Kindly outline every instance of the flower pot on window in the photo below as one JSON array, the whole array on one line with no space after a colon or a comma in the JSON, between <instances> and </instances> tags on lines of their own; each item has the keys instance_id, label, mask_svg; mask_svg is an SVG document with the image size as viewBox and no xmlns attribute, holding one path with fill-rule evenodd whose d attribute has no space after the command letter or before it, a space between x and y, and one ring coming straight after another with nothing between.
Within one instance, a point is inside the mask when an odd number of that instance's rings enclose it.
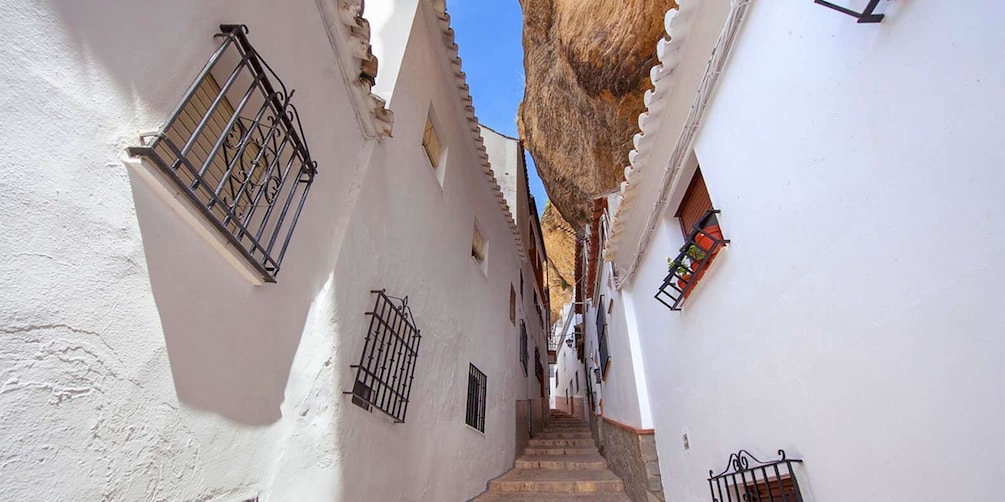
<instances>
[{"instance_id":1,"label":"flower pot on window","mask_svg":"<svg viewBox=\"0 0 1005 502\"><path fill-rule=\"evenodd\" d=\"M718 244L725 239L718 224L706 227L696 235L695 240L696 245L702 250L706 252L711 252L713 255L718 252L721 247L722 246Z\"/></svg>"}]
</instances>

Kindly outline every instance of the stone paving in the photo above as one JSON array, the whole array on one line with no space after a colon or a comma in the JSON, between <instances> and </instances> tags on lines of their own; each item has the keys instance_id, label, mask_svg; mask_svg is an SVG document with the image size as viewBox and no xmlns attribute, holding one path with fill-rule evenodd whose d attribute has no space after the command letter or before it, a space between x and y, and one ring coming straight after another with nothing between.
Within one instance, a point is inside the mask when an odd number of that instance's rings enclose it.
<instances>
[{"instance_id":1,"label":"stone paving","mask_svg":"<svg viewBox=\"0 0 1005 502\"><path fill-rule=\"evenodd\" d=\"M489 483L489 491L475 498L473 502L494 502L587 500L601 502L629 502L630 498L625 494L623 481L608 469L606 461L598 452L588 427L583 420L558 411L553 410L544 431L531 439L523 455L517 460L514 468Z\"/></svg>"}]
</instances>

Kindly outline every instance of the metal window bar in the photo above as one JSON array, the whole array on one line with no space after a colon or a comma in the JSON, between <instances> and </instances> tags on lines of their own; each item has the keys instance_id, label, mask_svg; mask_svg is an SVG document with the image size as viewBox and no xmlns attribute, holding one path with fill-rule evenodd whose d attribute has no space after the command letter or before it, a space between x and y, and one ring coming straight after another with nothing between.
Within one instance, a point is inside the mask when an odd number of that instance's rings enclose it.
<instances>
[{"instance_id":1,"label":"metal window bar","mask_svg":"<svg viewBox=\"0 0 1005 502\"><path fill-rule=\"evenodd\" d=\"M541 360L539 348L535 346L535 352L534 356L535 364L535 374L538 380L542 382L544 381L544 369Z\"/></svg>"},{"instance_id":2,"label":"metal window bar","mask_svg":"<svg viewBox=\"0 0 1005 502\"><path fill-rule=\"evenodd\" d=\"M528 336L525 321L521 320L520 329L520 360L525 377L528 376Z\"/></svg>"},{"instance_id":3,"label":"metal window bar","mask_svg":"<svg viewBox=\"0 0 1005 502\"><path fill-rule=\"evenodd\" d=\"M708 481L712 502L799 502L803 501L793 464L804 462L800 459L789 459L781 448L776 460L762 462L744 449L730 455L725 469L717 475L710 469Z\"/></svg>"},{"instance_id":4,"label":"metal window bar","mask_svg":"<svg viewBox=\"0 0 1005 502\"><path fill-rule=\"evenodd\" d=\"M267 282L275 281L317 170L306 144L302 125L296 107L291 104L293 94L249 42L245 25L220 25L220 33L213 36L223 40L161 129L141 136L142 145L128 148L129 155L146 158L158 167Z\"/></svg>"},{"instance_id":5,"label":"metal window bar","mask_svg":"<svg viewBox=\"0 0 1005 502\"><path fill-rule=\"evenodd\" d=\"M485 429L486 395L487 376L472 364L469 364L468 387L467 397L466 416L465 423L483 433Z\"/></svg>"},{"instance_id":6,"label":"metal window bar","mask_svg":"<svg viewBox=\"0 0 1005 502\"><path fill-rule=\"evenodd\" d=\"M398 298L387 295L385 290L373 290L376 300L372 311L366 313L370 318L368 333L365 339L363 350L358 364L351 367L357 371L353 390L344 394L352 394L352 402L368 410L373 407L394 419L396 423L404 423L407 412L421 337L420 331L416 326L407 298Z\"/></svg>"},{"instance_id":7,"label":"metal window bar","mask_svg":"<svg viewBox=\"0 0 1005 502\"><path fill-rule=\"evenodd\" d=\"M677 311L681 310L688 296L704 274L714 257L731 240L722 238L720 234L712 233L707 230L718 225L717 215L720 211L712 208L704 214L702 218L698 220L675 259L669 263L669 271L655 296L656 299L672 310Z\"/></svg>"},{"instance_id":8,"label":"metal window bar","mask_svg":"<svg viewBox=\"0 0 1005 502\"><path fill-rule=\"evenodd\" d=\"M884 18L885 14L875 14L874 12L880 0L870 0L864 10L860 13L845 7L840 6L825 0L814 0L815 3L856 18L860 24L873 23L880 23Z\"/></svg>"},{"instance_id":9,"label":"metal window bar","mask_svg":"<svg viewBox=\"0 0 1005 502\"><path fill-rule=\"evenodd\" d=\"M608 343L606 313L604 305L604 296L601 294L596 322L598 337L598 348L601 368L600 369L601 375L606 375L606 369L610 359Z\"/></svg>"}]
</instances>

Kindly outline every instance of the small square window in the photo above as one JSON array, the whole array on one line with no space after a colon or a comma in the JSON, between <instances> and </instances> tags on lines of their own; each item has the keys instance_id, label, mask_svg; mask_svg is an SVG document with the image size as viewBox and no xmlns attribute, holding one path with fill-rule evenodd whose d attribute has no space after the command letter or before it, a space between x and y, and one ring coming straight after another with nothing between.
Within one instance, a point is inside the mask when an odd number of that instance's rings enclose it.
<instances>
[{"instance_id":1,"label":"small square window","mask_svg":"<svg viewBox=\"0 0 1005 502\"><path fill-rule=\"evenodd\" d=\"M441 155L441 144L433 124L431 117L427 116L422 141L422 145L427 155L429 161L433 169L437 169L439 167Z\"/></svg>"},{"instance_id":2,"label":"small square window","mask_svg":"<svg viewBox=\"0 0 1005 502\"><path fill-rule=\"evenodd\" d=\"M486 260L487 242L483 237L477 227L473 227L471 250L471 255L479 265L485 266L483 265Z\"/></svg>"}]
</instances>

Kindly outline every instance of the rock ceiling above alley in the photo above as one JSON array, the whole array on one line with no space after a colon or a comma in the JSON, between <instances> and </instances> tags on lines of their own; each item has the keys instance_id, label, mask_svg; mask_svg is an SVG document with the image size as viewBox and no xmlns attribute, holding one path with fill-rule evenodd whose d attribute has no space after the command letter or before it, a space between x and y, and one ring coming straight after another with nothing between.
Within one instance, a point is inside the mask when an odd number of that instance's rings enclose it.
<instances>
[{"instance_id":1,"label":"rock ceiling above alley","mask_svg":"<svg viewBox=\"0 0 1005 502\"><path fill-rule=\"evenodd\" d=\"M534 157L538 172L554 205L576 229L588 223L590 199L616 189L621 181L634 134L638 131L638 117L645 109L643 94L650 85L649 73L656 60L656 44L664 34L664 13L677 6L674 0L520 0L524 11L523 41L525 53L526 88L518 119L521 137Z\"/></svg>"}]
</instances>

